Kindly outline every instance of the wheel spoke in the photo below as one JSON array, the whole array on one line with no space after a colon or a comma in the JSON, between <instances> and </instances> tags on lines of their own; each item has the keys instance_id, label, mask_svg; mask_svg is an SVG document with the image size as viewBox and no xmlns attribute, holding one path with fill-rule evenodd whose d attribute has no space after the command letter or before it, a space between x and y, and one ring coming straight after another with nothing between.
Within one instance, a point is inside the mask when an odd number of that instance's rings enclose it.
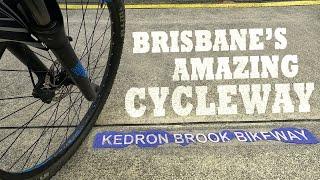
<instances>
[{"instance_id":1,"label":"wheel spoke","mask_svg":"<svg viewBox=\"0 0 320 180\"><path fill-rule=\"evenodd\" d=\"M93 30L89 38L89 43L90 41L92 42L94 38L94 34L97 27L98 23L99 22L101 18L105 8L103 8L99 16L98 20L95 20L95 24L94 25ZM81 54L80 59L83 60L81 59L85 56L84 54L85 50L88 46L90 44L86 44L86 46L82 53ZM91 42L91 48L93 47ZM108 18L108 22L109 24L109 20ZM88 54L88 53L89 52L85 53ZM97 11L98 13L98 8Z\"/></svg>"},{"instance_id":2,"label":"wheel spoke","mask_svg":"<svg viewBox=\"0 0 320 180\"><path fill-rule=\"evenodd\" d=\"M0 98L0 101L11 100L16 100L29 98L33 98L33 96L19 96L15 97L11 97L5 98Z\"/></svg>"},{"instance_id":3,"label":"wheel spoke","mask_svg":"<svg viewBox=\"0 0 320 180\"><path fill-rule=\"evenodd\" d=\"M106 30L107 30L112 26L110 25L108 26L107 27L103 33L99 36L97 40L93 43L92 47L94 47L103 36L106 32ZM80 58L82 61L83 57L85 57L88 53L83 54L85 53L82 54L84 55L80 56L82 58Z\"/></svg>"},{"instance_id":4,"label":"wheel spoke","mask_svg":"<svg viewBox=\"0 0 320 180\"><path fill-rule=\"evenodd\" d=\"M66 112L70 112L71 108L71 106L74 106L74 103L78 101L81 98L79 98L75 100L70 107L67 108L59 117L60 118L56 118L55 122L54 120L54 125L63 115L64 117L61 123L59 124L61 125L63 121L67 117ZM56 135L57 131L54 133L53 130L54 130L52 127L52 132L51 132L49 141L47 147L48 148L43 151L47 151L46 156L47 159L50 149L50 145L52 141L54 136ZM77 97L78 97L80 93L79 93Z\"/></svg>"},{"instance_id":5,"label":"wheel spoke","mask_svg":"<svg viewBox=\"0 0 320 180\"><path fill-rule=\"evenodd\" d=\"M83 26L85 19L85 15L87 11L88 3L89 5L89 0L87 0L86 7L84 12L82 11L82 18L79 30L77 34L75 43L73 48L76 49L76 47L78 42L79 36ZM81 0L82 9L83 9L83 1Z\"/></svg>"},{"instance_id":6,"label":"wheel spoke","mask_svg":"<svg viewBox=\"0 0 320 180\"><path fill-rule=\"evenodd\" d=\"M28 72L28 70L23 70L9 69L0 69L0 71L5 72Z\"/></svg>"},{"instance_id":7,"label":"wheel spoke","mask_svg":"<svg viewBox=\"0 0 320 180\"><path fill-rule=\"evenodd\" d=\"M97 67L99 60L100 62L101 57L105 52L111 41L111 38L109 41L106 46L105 46L103 50L102 49L103 44L105 38L103 37L102 43L101 44L99 48L99 50L98 57L91 62L91 64L95 62L95 64L91 77L94 75L96 67ZM102 50L102 54L101 51L101 49Z\"/></svg>"},{"instance_id":8,"label":"wheel spoke","mask_svg":"<svg viewBox=\"0 0 320 180\"><path fill-rule=\"evenodd\" d=\"M34 104L39 101L41 100L36 100L23 107L18 109L19 110L16 110L13 112L1 118L0 117L0 122L5 119L11 116L16 113L21 111L22 110L23 110L28 107Z\"/></svg>"},{"instance_id":9,"label":"wheel spoke","mask_svg":"<svg viewBox=\"0 0 320 180\"><path fill-rule=\"evenodd\" d=\"M57 114L59 110L59 106L61 101L55 103L56 107L53 112L46 124L46 128L43 129L40 136L38 138L30 147L26 150L10 168L11 170L17 162L30 151L29 155L27 159L24 164L23 169L29 160L31 155L33 154L34 150L38 144L42 136L43 137L48 131L49 127L53 127L58 120L68 111L68 109L62 114L57 118ZM52 124L49 126L48 126L51 121L52 120L54 116L55 116L53 124ZM61 125L63 121L59 124ZM32 151L29 150L32 148ZM41 160L41 156L42 156L41 154L40 158Z\"/></svg>"},{"instance_id":10,"label":"wheel spoke","mask_svg":"<svg viewBox=\"0 0 320 180\"><path fill-rule=\"evenodd\" d=\"M1 159L6 155L8 151L14 144L21 135L25 128L25 126L23 126L23 128L16 138L15 139L9 146L1 156L0 159ZM35 119L38 113L42 108L44 106L44 102L41 106L32 117L28 122L28 123L25 124L28 125L31 121ZM19 129L17 130L15 131L17 132L19 130L21 130ZM1 139L0 143L2 141Z\"/></svg>"},{"instance_id":11,"label":"wheel spoke","mask_svg":"<svg viewBox=\"0 0 320 180\"><path fill-rule=\"evenodd\" d=\"M17 77L14 82L10 82L10 86L4 84L4 91L1 91L0 103L3 103L5 108L0 109L0 122L4 122L0 129L0 162L6 162L1 164L0 169L9 172L22 172L45 165L47 159L57 157L57 153L62 149L67 148L68 143L78 133L82 131L89 122L90 119L88 111L94 111L95 106L91 106L92 102L87 100L75 85L66 81L68 77L62 79L59 73L65 70L57 60L56 54L49 50L38 49L32 47L31 50L46 66L51 71L43 72L29 69L18 66L6 66L0 68L0 73L10 73L10 76ZM109 65L108 51L113 37L112 33L120 33L114 31L111 27L114 19L109 17L111 9L105 4L100 8L93 10L89 10L89 4L92 0L80 0L81 5L79 10L71 12L69 8L70 4L70 0L62 0L66 10L62 10L66 35L73 39L72 46L77 56L87 71L90 80L99 85L100 79L108 70ZM33 78L33 86L38 85L39 77L37 73L44 74L45 82L55 93L52 103L46 104L27 92L33 92L34 87L30 86L31 82L27 79L28 86L19 81L20 76L25 76L20 80L25 82L25 78ZM17 83L19 92L11 89L13 83ZM58 82L62 82L59 87L47 83ZM1 95L5 92L17 92L17 94L9 94ZM14 103L11 109L7 103ZM58 81L52 79L55 77L59 77ZM40 93L39 96L47 96ZM72 27L76 23L76 28ZM97 6L101 5L98 1ZM72 18L77 17L76 21Z\"/></svg>"}]
</instances>

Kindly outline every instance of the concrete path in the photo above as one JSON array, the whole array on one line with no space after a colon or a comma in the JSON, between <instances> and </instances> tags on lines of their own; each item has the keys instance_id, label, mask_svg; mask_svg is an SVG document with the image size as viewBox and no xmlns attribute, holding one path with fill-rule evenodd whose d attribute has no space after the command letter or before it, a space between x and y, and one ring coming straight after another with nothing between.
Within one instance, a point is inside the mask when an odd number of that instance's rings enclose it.
<instances>
[{"instance_id":1,"label":"concrete path","mask_svg":"<svg viewBox=\"0 0 320 180\"><path fill-rule=\"evenodd\" d=\"M112 92L94 128L79 150L53 179L213 179L320 179L320 148L319 144L307 145L288 143L290 141L309 143L320 137L320 100L319 82L320 76L319 52L320 48L320 5L306 6L248 8L166 9L126 9L126 37L121 63ZM195 46L191 52L134 53L139 44L134 42L134 35L141 31L152 39L152 34L163 38L171 33L171 37L168 42L161 45L161 51L168 49L172 51L186 49L188 42L196 43L195 34L203 32L211 34L213 45L215 41L213 37L225 30L229 35L231 29L246 31L252 35L252 42L246 38L245 50L223 51L208 50L203 47L198 49L205 52L195 52ZM189 144L181 143L181 138L155 148L141 148L137 146L146 144L146 139L135 140L138 145L131 145L126 148L93 148L94 142L101 143L101 139L96 140L96 135L106 131L118 131L129 133L150 130L178 136L190 134L198 138L196 143L190 143L190 135L182 141L188 140ZM4 75L0 76L0 97L24 95L31 92L33 87L24 85L31 80L27 75L23 78ZM212 73L214 77L204 73L206 80L195 80L177 81L183 73L185 78L198 78L196 73L192 76L192 63L200 65L199 59L207 58L210 67L210 58L214 60ZM23 152L42 131L34 126L45 122L40 119L47 119L48 114L44 114L29 125L34 127L25 131L19 151ZM266 104L259 105L259 113L251 109L249 96L255 83L255 89L263 87L263 93L257 91L256 95L267 94ZM236 72L236 56L250 59L246 65L251 75L241 80ZM214 143L212 137L219 132L223 134L226 129L230 133L238 132L236 137L225 142ZM19 104L14 102L2 103L0 107L5 114L30 102L26 101ZM0 67L9 69L19 64L6 53ZM81 22L82 12L76 10L69 13L70 23L76 25ZM9 123L19 126L23 121L19 121L34 111L29 114L17 113ZM0 138L13 131L1 122ZM275 131L288 133L282 138L270 140L271 136ZM247 50L260 48L255 33L262 33L260 40L265 44L261 50ZM105 136L108 145L115 147L120 137L109 139ZM175 33L184 38L177 41L174 40ZM232 79L228 79L227 67L230 67ZM219 80L218 68L226 73L220 73L224 79ZM78 33L76 28L70 28L70 34ZM94 18L94 12L90 10L88 18ZM49 139L54 131L50 129L47 135ZM254 134L250 136L240 136L245 132ZM249 78L263 75L270 78ZM260 132L260 141L253 135ZM231 41L232 35L226 37L227 42ZM79 49L85 49L84 44L79 44ZM103 28L97 28L98 33L103 32ZM258 73L267 68L264 75ZM32 108L41 110L40 105ZM187 38L190 31L193 38ZM258 66L252 64L258 59ZM10 155L3 159L10 161ZM60 145L58 141L51 144ZM88 20L87 26L93 23ZM288 131L279 128L290 128ZM15 83L22 86L16 88ZM263 65L262 61L270 63ZM177 47L170 47L177 43ZM157 46L154 42L151 47ZM8 144L0 148L5 148Z\"/></svg>"},{"instance_id":2,"label":"concrete path","mask_svg":"<svg viewBox=\"0 0 320 180\"><path fill-rule=\"evenodd\" d=\"M199 143L184 147L177 145L168 145L157 148L143 149L133 146L123 149L108 149L94 150L92 146L96 133L106 131L121 131L126 132L159 129L174 132L189 132L193 133L219 131L226 129L241 129L255 132L262 131L269 131L274 128L289 127L308 128L319 137L320 133L318 120L320 114L319 93L318 83L320 78L318 71L319 63L318 59L320 46L319 39L319 18L320 6L309 6L307 7L291 7L224 9L134 10L127 10L127 22L126 41L123 58L113 91L103 112L89 138L82 146L79 151L57 175L54 179L319 179L320 175L318 171L320 150L319 145L294 145L270 141L266 142L242 143L235 141L218 144L203 144ZM270 106L265 114L246 115L243 110L237 115L197 116L194 111L186 117L181 117L174 112L169 100L165 103L166 117L155 117L153 113L154 106L149 96L143 102L147 107L146 113L138 118L132 118L125 109L125 96L132 87L142 88L155 87L169 87L171 91L180 85L199 86L207 86L211 90L220 84L285 83L294 83L297 82L315 82L315 89L310 100L311 112L307 113L271 113ZM254 52L224 52L191 53L133 54L133 41L132 32L142 31L147 32L156 31L211 30L219 29L262 28L276 28L283 27L287 29L288 48L280 51L272 50L268 44L267 50ZM188 58L195 57L212 57L244 55L274 55L294 54L299 56L299 74L293 79L285 78L262 80L237 80L217 82L213 81L187 82L173 82L172 77L175 66L175 58L182 57ZM295 110L299 104L295 96ZM191 98L190 102L195 103L196 98Z\"/></svg>"}]
</instances>

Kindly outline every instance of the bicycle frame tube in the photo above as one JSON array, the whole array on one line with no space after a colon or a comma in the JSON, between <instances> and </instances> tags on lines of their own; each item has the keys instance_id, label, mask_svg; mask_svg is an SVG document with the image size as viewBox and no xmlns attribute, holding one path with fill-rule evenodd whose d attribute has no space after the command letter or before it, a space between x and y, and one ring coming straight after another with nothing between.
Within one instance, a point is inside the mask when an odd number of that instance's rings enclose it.
<instances>
[{"instance_id":1,"label":"bicycle frame tube","mask_svg":"<svg viewBox=\"0 0 320 180\"><path fill-rule=\"evenodd\" d=\"M37 25L44 26L48 25L51 21L49 13L45 3L44 0L25 0L21 1L23 2L30 12L33 18L33 19Z\"/></svg>"},{"instance_id":2,"label":"bicycle frame tube","mask_svg":"<svg viewBox=\"0 0 320 180\"><path fill-rule=\"evenodd\" d=\"M24 44L20 43L5 43L6 48L18 59L26 66L37 75L39 82L43 83L46 75L49 70L48 69L42 62L33 52L29 47Z\"/></svg>"},{"instance_id":3,"label":"bicycle frame tube","mask_svg":"<svg viewBox=\"0 0 320 180\"><path fill-rule=\"evenodd\" d=\"M32 37L28 27L25 22L27 22L19 11L17 5L20 1L14 0L2 0L4 1L0 1L0 43L3 42L18 42L32 46L42 49L46 49L41 43L39 40Z\"/></svg>"}]
</instances>

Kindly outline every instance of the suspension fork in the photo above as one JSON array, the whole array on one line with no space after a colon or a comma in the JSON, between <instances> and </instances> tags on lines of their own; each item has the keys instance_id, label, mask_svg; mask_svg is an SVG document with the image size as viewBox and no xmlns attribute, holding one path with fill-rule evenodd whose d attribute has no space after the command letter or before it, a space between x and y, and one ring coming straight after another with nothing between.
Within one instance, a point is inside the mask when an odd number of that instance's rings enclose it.
<instances>
[{"instance_id":1,"label":"suspension fork","mask_svg":"<svg viewBox=\"0 0 320 180\"><path fill-rule=\"evenodd\" d=\"M70 43L69 39L66 35L64 28L63 19L60 9L56 1L48 0L23 0L22 5L27 8L30 13L33 20L34 26L33 24L32 29L37 37L54 53L58 60L62 65L68 73L75 84L80 90L84 96L87 100L92 101L96 99L97 95L97 86L91 83L89 79L88 75L85 69L82 65L74 51ZM50 7L50 9L47 8Z\"/></svg>"}]
</instances>

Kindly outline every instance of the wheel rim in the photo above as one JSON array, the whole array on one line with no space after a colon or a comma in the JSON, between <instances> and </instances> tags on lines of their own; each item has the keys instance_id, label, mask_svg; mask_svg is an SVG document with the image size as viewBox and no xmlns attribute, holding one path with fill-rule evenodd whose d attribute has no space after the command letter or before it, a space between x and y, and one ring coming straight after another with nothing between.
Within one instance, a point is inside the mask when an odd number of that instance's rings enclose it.
<instances>
[{"instance_id":1,"label":"wheel rim","mask_svg":"<svg viewBox=\"0 0 320 180\"><path fill-rule=\"evenodd\" d=\"M6 53L0 61L0 163L0 169L12 173L19 173L28 172L43 166L48 160L53 158L60 151L66 149L66 141L70 139L70 135L75 136L83 129L78 125L89 118L84 118L88 111L94 109L91 102L86 101L85 99L76 87L72 87L69 94L62 99L46 104L35 98L31 95L33 87L27 69L17 60L13 60L10 54ZM97 84L100 84L106 69L111 39L111 22L108 9L106 5L101 8L92 10L88 10L89 0L83 2L80 10L76 11L66 8L62 10L64 17L66 31L67 35L73 38L72 44L76 53L83 64L87 69L90 79ZM56 61L54 55L50 52L45 52L32 48L35 54L49 67ZM77 23L76 18L80 11L81 17L81 21ZM64 1L65 7L68 7L68 2ZM63 88L56 94L62 94ZM5 59L6 63L2 63Z\"/></svg>"}]
</instances>

